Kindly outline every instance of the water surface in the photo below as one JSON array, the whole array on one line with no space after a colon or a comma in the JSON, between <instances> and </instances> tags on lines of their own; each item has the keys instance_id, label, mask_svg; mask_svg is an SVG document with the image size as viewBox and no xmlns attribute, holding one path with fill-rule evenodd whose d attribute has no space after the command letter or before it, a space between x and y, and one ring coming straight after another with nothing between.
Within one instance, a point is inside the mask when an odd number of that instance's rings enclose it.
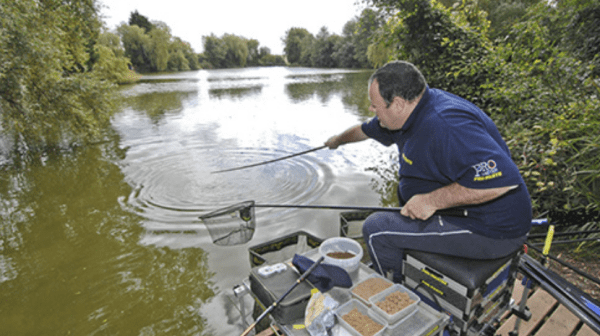
<instances>
[{"instance_id":1,"label":"water surface","mask_svg":"<svg viewBox=\"0 0 600 336\"><path fill-rule=\"evenodd\" d=\"M141 82L122 89L123 108L112 120L113 141L80 149L74 153L44 157L27 167L3 169L0 182L0 335L232 335L241 333L244 328L232 289L249 273L248 248L291 232L302 230L322 238L336 236L339 230L339 212L330 210L315 210L256 208L256 233L250 242L235 246L216 246L198 216L242 201L253 200L258 203L336 205L379 205L388 197L373 167L389 166L393 150L370 141L344 146L334 152L327 149L260 167L219 174L210 172L273 159L319 146L331 136L369 118L367 84L370 72L295 68L251 68L247 69L203 71L145 76Z\"/></svg>"}]
</instances>

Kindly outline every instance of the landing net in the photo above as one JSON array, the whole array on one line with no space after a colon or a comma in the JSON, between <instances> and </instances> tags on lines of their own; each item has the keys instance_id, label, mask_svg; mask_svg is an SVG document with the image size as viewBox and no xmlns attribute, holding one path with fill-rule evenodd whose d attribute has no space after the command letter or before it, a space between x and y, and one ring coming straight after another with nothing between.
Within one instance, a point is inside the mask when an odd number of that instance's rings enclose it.
<instances>
[{"instance_id":1,"label":"landing net","mask_svg":"<svg viewBox=\"0 0 600 336\"><path fill-rule=\"evenodd\" d=\"M199 217L200 220L204 223L208 230L214 244L225 246L237 245L246 243L252 239L256 227L255 218L255 212L254 201L246 201L248 202L239 203L226 208L220 209Z\"/></svg>"}]
</instances>

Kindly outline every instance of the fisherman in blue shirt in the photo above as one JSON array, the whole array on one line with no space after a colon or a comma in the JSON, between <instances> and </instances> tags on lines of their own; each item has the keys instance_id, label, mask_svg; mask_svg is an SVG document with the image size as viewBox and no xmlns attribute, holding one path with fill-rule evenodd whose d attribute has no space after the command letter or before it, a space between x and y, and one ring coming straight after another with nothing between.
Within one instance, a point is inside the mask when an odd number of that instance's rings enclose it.
<instances>
[{"instance_id":1,"label":"fisherman in blue shirt","mask_svg":"<svg viewBox=\"0 0 600 336\"><path fill-rule=\"evenodd\" d=\"M413 64L402 61L394 61L383 66L372 75L369 82L370 111L376 114L374 118L330 138L325 145L334 150L341 145L372 138L386 146L395 144L399 151L399 178L398 195L402 208L401 213L377 212L368 217L363 226L363 235L376 270L382 274L392 272L397 280L401 274L403 250L410 249L474 259L494 259L506 256L521 248L531 227L532 208L529 194L517 167L511 158L509 150L492 120L474 104L447 92L429 88L423 75ZM434 215L435 211L454 207L468 209L467 218Z\"/></svg>"}]
</instances>

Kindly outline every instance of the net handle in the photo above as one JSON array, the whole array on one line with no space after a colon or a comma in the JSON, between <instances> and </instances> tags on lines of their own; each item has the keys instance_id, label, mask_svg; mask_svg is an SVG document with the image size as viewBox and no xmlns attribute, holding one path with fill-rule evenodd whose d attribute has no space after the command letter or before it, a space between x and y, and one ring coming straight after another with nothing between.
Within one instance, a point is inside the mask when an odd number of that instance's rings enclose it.
<instances>
[{"instance_id":1,"label":"net handle","mask_svg":"<svg viewBox=\"0 0 600 336\"><path fill-rule=\"evenodd\" d=\"M316 209L339 210L379 211L400 212L403 207L386 207L364 206L351 206L329 205L304 205L282 204L256 204L254 200L241 202L225 208L216 210L204 215L198 217L202 220L231 212L234 209L243 207L248 208L254 207L271 208L295 208ZM436 211L435 214L440 215L463 217L468 217L468 210L456 208L446 209Z\"/></svg>"}]
</instances>

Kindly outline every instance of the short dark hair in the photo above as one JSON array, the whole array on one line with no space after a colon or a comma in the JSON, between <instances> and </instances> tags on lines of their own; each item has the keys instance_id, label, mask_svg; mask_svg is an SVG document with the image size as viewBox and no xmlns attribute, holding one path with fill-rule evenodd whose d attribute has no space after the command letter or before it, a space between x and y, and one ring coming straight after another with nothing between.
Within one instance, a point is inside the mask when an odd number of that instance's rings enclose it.
<instances>
[{"instance_id":1,"label":"short dark hair","mask_svg":"<svg viewBox=\"0 0 600 336\"><path fill-rule=\"evenodd\" d=\"M375 79L379 85L379 92L389 107L395 97L400 97L409 102L413 101L420 96L427 86L426 80L420 71L411 63L404 61L392 61L377 69L369 79L369 87Z\"/></svg>"}]
</instances>

